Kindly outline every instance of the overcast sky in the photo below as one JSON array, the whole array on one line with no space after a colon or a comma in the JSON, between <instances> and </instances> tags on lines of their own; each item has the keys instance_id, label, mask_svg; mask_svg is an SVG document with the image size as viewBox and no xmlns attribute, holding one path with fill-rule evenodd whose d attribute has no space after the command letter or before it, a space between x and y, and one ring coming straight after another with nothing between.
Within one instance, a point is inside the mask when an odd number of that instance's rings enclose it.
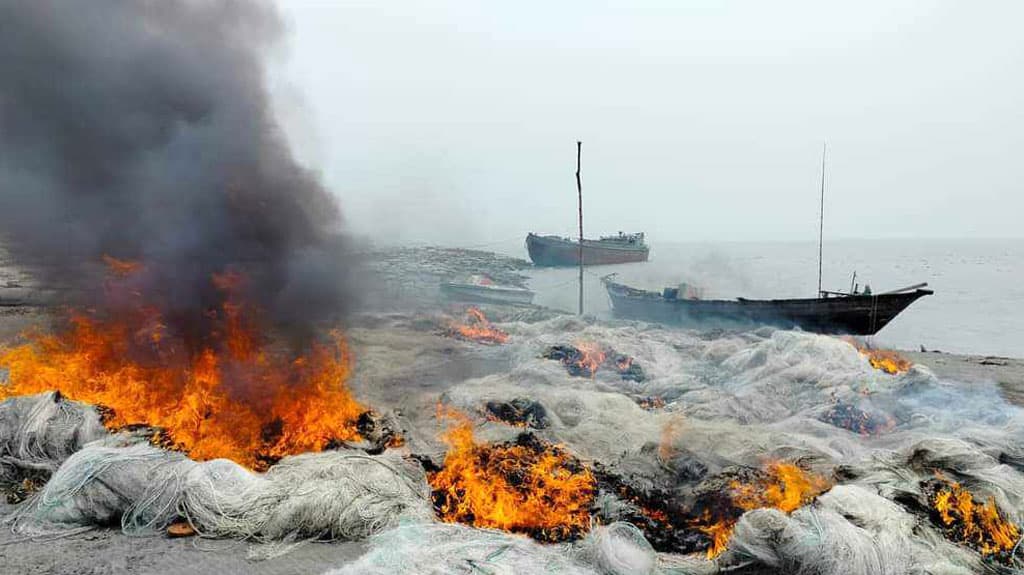
<instances>
[{"instance_id":1,"label":"overcast sky","mask_svg":"<svg viewBox=\"0 0 1024 575\"><path fill-rule=\"evenodd\" d=\"M826 236L833 237L1022 237L1024 167L1024 2L906 2L623 1L619 2L403 2L280 1L289 31L273 88L289 134L304 162L317 169L340 199L352 231L410 241L472 244L523 236L528 231L570 234L576 225L575 140L582 139L585 222L588 237L619 230L646 231L651 241L808 240L816 239L821 146L827 140Z\"/></svg>"}]
</instances>

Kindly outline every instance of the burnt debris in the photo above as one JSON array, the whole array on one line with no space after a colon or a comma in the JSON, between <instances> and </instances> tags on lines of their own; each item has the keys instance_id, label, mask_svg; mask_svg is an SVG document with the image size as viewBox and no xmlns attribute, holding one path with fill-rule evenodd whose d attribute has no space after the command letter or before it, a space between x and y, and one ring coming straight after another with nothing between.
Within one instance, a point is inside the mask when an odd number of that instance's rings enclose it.
<instances>
[{"instance_id":1,"label":"burnt debris","mask_svg":"<svg viewBox=\"0 0 1024 575\"><path fill-rule=\"evenodd\" d=\"M567 372L574 377L594 377L598 371L603 369L616 372L622 380L640 383L646 380L646 376L640 365L630 356L618 353L613 350L606 350L596 347L592 349L570 345L554 345L543 352L542 358L560 361L565 367Z\"/></svg>"},{"instance_id":2,"label":"burnt debris","mask_svg":"<svg viewBox=\"0 0 1024 575\"><path fill-rule=\"evenodd\" d=\"M535 429L544 429L549 427L551 423L547 411L541 403L525 398L520 397L507 401L488 401L485 406L489 418L519 427L527 427Z\"/></svg>"},{"instance_id":3,"label":"burnt debris","mask_svg":"<svg viewBox=\"0 0 1024 575\"><path fill-rule=\"evenodd\" d=\"M892 431L896 425L895 419L888 414L875 410L867 410L849 403L838 401L819 417L819 420L837 427L866 436L883 434Z\"/></svg>"}]
</instances>

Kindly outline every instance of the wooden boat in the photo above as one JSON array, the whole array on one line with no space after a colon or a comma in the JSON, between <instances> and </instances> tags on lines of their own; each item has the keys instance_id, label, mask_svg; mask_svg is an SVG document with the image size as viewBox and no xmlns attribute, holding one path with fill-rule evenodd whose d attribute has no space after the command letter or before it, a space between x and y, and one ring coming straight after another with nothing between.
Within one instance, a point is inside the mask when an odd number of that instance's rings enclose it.
<instances>
[{"instance_id":1,"label":"wooden boat","mask_svg":"<svg viewBox=\"0 0 1024 575\"><path fill-rule=\"evenodd\" d=\"M466 282L446 282L441 284L440 288L442 293L451 299L463 301L471 301L520 305L530 305L534 296L534 292L527 289L515 286L495 284L492 279L487 276L481 274L470 276Z\"/></svg>"},{"instance_id":2,"label":"wooden boat","mask_svg":"<svg viewBox=\"0 0 1024 575\"><path fill-rule=\"evenodd\" d=\"M644 242L644 233L625 234L620 231L618 235L602 237L597 240L583 240L583 265L600 265L647 261L650 249ZM545 236L529 233L526 238L526 246L531 259L537 266L578 266L580 262L580 241L549 235Z\"/></svg>"},{"instance_id":3,"label":"wooden boat","mask_svg":"<svg viewBox=\"0 0 1024 575\"><path fill-rule=\"evenodd\" d=\"M800 329L811 332L833 334L874 335L914 301L934 292L924 288L927 283L880 294L822 292L820 298L756 300L738 298L734 300L709 300L680 298L676 288L667 288L661 293L636 289L613 281L611 275L602 278L610 297L614 314L619 317L668 324L691 326L713 326L770 325L786 329Z\"/></svg>"}]
</instances>

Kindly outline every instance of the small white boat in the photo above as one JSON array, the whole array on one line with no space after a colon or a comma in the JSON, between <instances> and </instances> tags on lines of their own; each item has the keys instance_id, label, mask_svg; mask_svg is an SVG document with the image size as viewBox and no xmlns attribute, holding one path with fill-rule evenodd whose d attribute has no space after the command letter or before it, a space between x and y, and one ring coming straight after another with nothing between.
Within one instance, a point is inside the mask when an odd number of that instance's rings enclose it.
<instances>
[{"instance_id":1,"label":"small white boat","mask_svg":"<svg viewBox=\"0 0 1024 575\"><path fill-rule=\"evenodd\" d=\"M441 292L449 298L466 301L474 301L523 305L530 305L534 296L534 291L515 286L497 284L489 277L485 275L471 275L466 282L446 282L441 284Z\"/></svg>"}]
</instances>

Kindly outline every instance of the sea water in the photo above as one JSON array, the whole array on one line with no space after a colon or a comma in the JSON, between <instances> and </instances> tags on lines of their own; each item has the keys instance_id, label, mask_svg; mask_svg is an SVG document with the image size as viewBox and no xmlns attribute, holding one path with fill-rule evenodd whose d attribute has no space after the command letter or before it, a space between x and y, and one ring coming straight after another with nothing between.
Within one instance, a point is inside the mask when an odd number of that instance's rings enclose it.
<instances>
[{"instance_id":1,"label":"sea water","mask_svg":"<svg viewBox=\"0 0 1024 575\"><path fill-rule=\"evenodd\" d=\"M973 354L1024 357L1024 239L1005 240L849 240L825 242L823 252L822 289L848 292L853 281L863 290L867 283L875 294L923 282L936 293L916 301L873 338L877 345L914 350L921 349ZM635 287L660 291L664 287L686 282L704 287L705 298L783 298L816 297L818 278L818 247L816 243L684 243L652 242L649 262L589 267L584 270L584 312L602 317L610 316L610 302L599 277L616 272L618 281ZM534 303L576 312L578 296L576 268L540 268L529 270L531 288L537 292ZM497 251L526 258L525 247L510 245L493 248Z\"/></svg>"}]
</instances>

